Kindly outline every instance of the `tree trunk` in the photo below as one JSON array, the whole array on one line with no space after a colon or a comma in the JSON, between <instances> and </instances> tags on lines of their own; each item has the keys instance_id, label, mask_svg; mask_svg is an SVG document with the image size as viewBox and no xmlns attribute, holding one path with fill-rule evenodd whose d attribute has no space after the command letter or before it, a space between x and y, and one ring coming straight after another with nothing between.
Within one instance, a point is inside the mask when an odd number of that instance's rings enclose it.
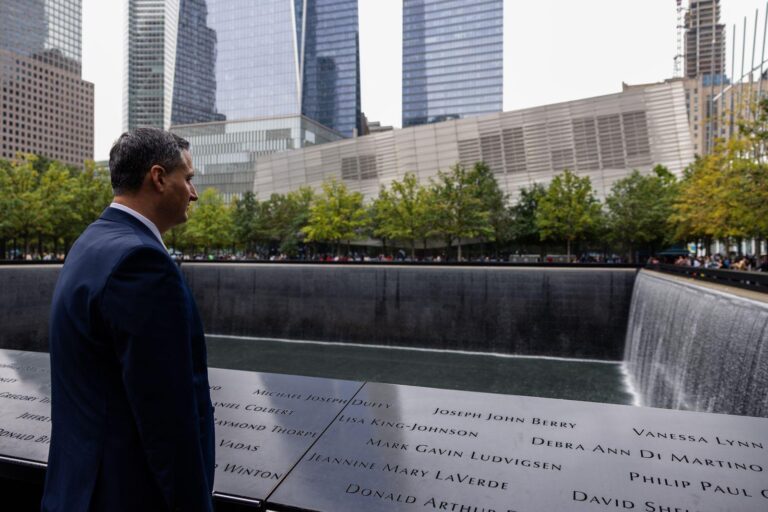
<instances>
[{"instance_id":1,"label":"tree trunk","mask_svg":"<svg viewBox=\"0 0 768 512\"><path fill-rule=\"evenodd\" d=\"M570 262L571 256L571 240L569 239L567 239L567 258L568 262Z\"/></svg>"},{"instance_id":2,"label":"tree trunk","mask_svg":"<svg viewBox=\"0 0 768 512\"><path fill-rule=\"evenodd\" d=\"M415 239L412 239L411 242L411 257L412 261L414 261L416 260L415 255L415 246L416 244Z\"/></svg>"},{"instance_id":3,"label":"tree trunk","mask_svg":"<svg viewBox=\"0 0 768 512\"><path fill-rule=\"evenodd\" d=\"M457 244L457 261L461 262L460 261L462 260L462 248L461 239L458 239Z\"/></svg>"}]
</instances>

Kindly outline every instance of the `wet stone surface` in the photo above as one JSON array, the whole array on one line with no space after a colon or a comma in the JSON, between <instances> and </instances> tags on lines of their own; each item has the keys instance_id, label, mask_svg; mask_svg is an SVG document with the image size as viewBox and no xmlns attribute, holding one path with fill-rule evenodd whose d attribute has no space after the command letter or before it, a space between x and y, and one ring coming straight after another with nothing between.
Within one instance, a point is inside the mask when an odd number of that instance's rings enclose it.
<instances>
[{"instance_id":1,"label":"wet stone surface","mask_svg":"<svg viewBox=\"0 0 768 512\"><path fill-rule=\"evenodd\" d=\"M272 510L353 511L430 511L503 512L628 510L654 512L768 511L768 419L528 397L216 369L210 369L211 394L216 407L217 451L216 493ZM0 350L0 469L9 464L44 465L48 449L50 392L47 354Z\"/></svg>"},{"instance_id":2,"label":"wet stone surface","mask_svg":"<svg viewBox=\"0 0 768 512\"><path fill-rule=\"evenodd\" d=\"M622 510L657 512L752 511L768 510L768 450L768 420L559 400L483 394L383 384L367 383L356 397L360 405L349 405L268 500L267 507L343 511L429 511L508 512Z\"/></svg>"},{"instance_id":3,"label":"wet stone surface","mask_svg":"<svg viewBox=\"0 0 768 512\"><path fill-rule=\"evenodd\" d=\"M225 370L212 368L209 372L212 402L215 408L216 458L215 493L262 500L275 488L293 466L361 387L362 383L329 379Z\"/></svg>"}]
</instances>

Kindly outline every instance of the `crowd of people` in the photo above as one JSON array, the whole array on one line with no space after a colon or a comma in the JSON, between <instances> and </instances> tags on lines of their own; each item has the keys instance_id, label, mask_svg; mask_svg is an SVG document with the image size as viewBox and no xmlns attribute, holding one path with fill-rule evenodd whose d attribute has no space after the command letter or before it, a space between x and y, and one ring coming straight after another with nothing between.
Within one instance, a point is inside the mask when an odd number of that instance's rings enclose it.
<instances>
[{"instance_id":1,"label":"crowd of people","mask_svg":"<svg viewBox=\"0 0 768 512\"><path fill-rule=\"evenodd\" d=\"M754 255L746 255L742 256L734 255L722 255L718 253L711 256L678 256L674 263L676 266L688 266L696 268L715 269L746 271L768 272L768 255L764 255L761 259Z\"/></svg>"}]
</instances>

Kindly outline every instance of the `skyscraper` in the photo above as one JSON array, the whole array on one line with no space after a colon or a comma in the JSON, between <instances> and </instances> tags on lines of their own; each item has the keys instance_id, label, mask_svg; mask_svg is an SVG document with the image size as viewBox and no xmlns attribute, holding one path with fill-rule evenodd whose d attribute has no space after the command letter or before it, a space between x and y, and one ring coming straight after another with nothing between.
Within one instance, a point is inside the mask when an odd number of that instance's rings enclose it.
<instances>
[{"instance_id":1,"label":"skyscraper","mask_svg":"<svg viewBox=\"0 0 768 512\"><path fill-rule=\"evenodd\" d=\"M503 94L503 0L403 0L403 65L402 105L403 127L474 115L501 111Z\"/></svg>"},{"instance_id":2,"label":"skyscraper","mask_svg":"<svg viewBox=\"0 0 768 512\"><path fill-rule=\"evenodd\" d=\"M0 158L13 158L20 153L33 153L74 165L82 166L84 160L93 158L93 115L94 85L81 79L81 0L0 0L0 86L2 90L2 102L0 108L2 139L0 143Z\"/></svg>"},{"instance_id":3,"label":"skyscraper","mask_svg":"<svg viewBox=\"0 0 768 512\"><path fill-rule=\"evenodd\" d=\"M143 125L166 127L216 121L237 121L277 116L304 115L349 137L359 129L360 109L358 19L357 0L173 0L129 0L128 65L126 80L124 123L128 129Z\"/></svg>"},{"instance_id":4,"label":"skyscraper","mask_svg":"<svg viewBox=\"0 0 768 512\"><path fill-rule=\"evenodd\" d=\"M722 76L725 72L725 26L719 23L720 15L720 0L691 0L685 19L685 78L694 78L704 75L718 75Z\"/></svg>"}]
</instances>

